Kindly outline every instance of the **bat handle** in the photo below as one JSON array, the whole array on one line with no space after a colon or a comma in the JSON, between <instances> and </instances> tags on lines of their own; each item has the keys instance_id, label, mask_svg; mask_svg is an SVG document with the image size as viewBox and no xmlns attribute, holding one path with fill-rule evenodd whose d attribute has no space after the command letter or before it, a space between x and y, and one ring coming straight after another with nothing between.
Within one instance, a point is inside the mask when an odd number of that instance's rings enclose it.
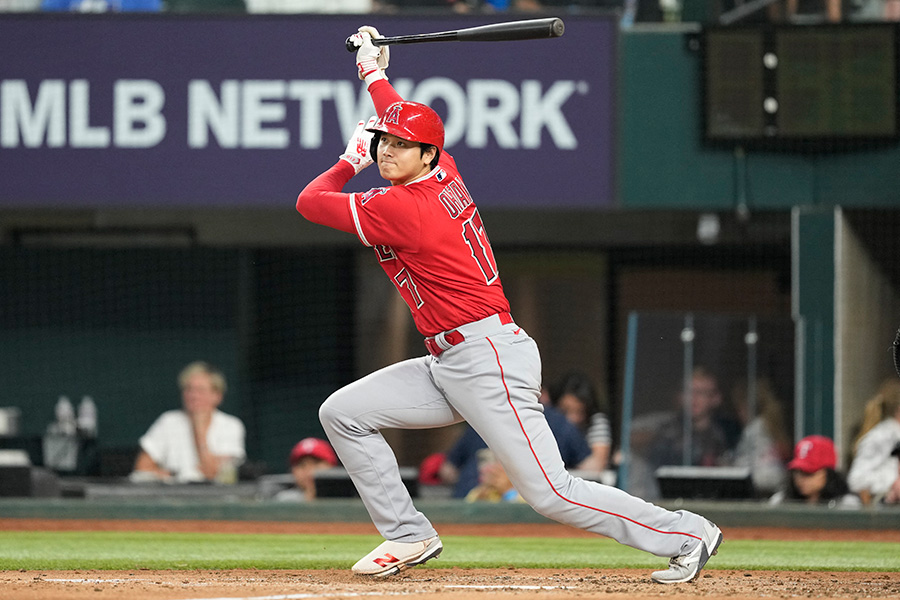
<instances>
[{"instance_id":1,"label":"bat handle","mask_svg":"<svg viewBox=\"0 0 900 600\"><path fill-rule=\"evenodd\" d=\"M353 42L352 37L348 37L345 43L345 46L348 52L354 52L359 49ZM377 46L381 46L386 45L386 40L378 38L373 38L372 41L373 45Z\"/></svg>"}]
</instances>

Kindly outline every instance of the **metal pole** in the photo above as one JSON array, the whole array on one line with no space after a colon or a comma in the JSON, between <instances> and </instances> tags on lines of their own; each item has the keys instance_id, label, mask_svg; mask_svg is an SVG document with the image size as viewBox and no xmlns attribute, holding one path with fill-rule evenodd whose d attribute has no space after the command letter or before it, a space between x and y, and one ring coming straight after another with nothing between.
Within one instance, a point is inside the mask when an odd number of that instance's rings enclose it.
<instances>
[{"instance_id":1,"label":"metal pole","mask_svg":"<svg viewBox=\"0 0 900 600\"><path fill-rule=\"evenodd\" d=\"M681 333L681 340L683 344L683 382L682 399L683 421L683 435L682 464L689 467L692 463L692 432L693 428L692 417L692 383L693 361L693 343L695 335L693 324L693 315L689 312L685 317L685 326Z\"/></svg>"},{"instance_id":2,"label":"metal pole","mask_svg":"<svg viewBox=\"0 0 900 600\"><path fill-rule=\"evenodd\" d=\"M747 403L748 423L754 419L757 413L757 348L758 338L756 316L749 318L748 330L745 336L745 343L747 347Z\"/></svg>"}]
</instances>

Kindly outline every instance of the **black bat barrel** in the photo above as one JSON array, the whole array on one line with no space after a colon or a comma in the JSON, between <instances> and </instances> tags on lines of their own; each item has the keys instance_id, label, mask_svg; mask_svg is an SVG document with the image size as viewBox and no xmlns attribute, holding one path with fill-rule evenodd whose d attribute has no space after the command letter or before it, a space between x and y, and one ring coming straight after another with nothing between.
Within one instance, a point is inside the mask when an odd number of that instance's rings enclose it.
<instances>
[{"instance_id":1,"label":"black bat barrel","mask_svg":"<svg viewBox=\"0 0 900 600\"><path fill-rule=\"evenodd\" d=\"M564 22L558 17L497 23L451 31L386 37L372 40L375 46L446 41L513 41L535 39L544 39L562 36L565 30ZM349 36L345 43L346 49L351 52L358 50Z\"/></svg>"}]
</instances>

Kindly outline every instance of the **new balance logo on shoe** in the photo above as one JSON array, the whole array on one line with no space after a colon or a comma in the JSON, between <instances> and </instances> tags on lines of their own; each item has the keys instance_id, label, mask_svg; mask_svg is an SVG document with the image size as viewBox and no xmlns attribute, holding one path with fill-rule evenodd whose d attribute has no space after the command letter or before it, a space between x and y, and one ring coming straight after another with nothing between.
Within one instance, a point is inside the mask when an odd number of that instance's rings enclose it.
<instances>
[{"instance_id":1,"label":"new balance logo on shoe","mask_svg":"<svg viewBox=\"0 0 900 600\"><path fill-rule=\"evenodd\" d=\"M399 562L399 559L390 554L386 554L384 557L378 558L373 560L373 562L381 567L386 567L395 563Z\"/></svg>"}]
</instances>

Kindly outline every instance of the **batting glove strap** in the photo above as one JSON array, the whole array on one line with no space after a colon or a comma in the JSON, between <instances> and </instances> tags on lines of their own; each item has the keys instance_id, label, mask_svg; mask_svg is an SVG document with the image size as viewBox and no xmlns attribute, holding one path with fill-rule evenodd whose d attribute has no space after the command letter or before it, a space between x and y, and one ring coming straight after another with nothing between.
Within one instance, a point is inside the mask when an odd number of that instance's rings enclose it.
<instances>
[{"instance_id":1,"label":"batting glove strap","mask_svg":"<svg viewBox=\"0 0 900 600\"><path fill-rule=\"evenodd\" d=\"M375 69L374 71L370 70L361 78L366 84L367 89L373 83L377 81L384 80L388 80L388 78L382 69Z\"/></svg>"},{"instance_id":2,"label":"batting glove strap","mask_svg":"<svg viewBox=\"0 0 900 600\"><path fill-rule=\"evenodd\" d=\"M357 62L358 72L359 79L370 83L368 77L373 76L378 79L387 79L382 70L378 68L377 61L374 59L364 59L364 60Z\"/></svg>"}]
</instances>

